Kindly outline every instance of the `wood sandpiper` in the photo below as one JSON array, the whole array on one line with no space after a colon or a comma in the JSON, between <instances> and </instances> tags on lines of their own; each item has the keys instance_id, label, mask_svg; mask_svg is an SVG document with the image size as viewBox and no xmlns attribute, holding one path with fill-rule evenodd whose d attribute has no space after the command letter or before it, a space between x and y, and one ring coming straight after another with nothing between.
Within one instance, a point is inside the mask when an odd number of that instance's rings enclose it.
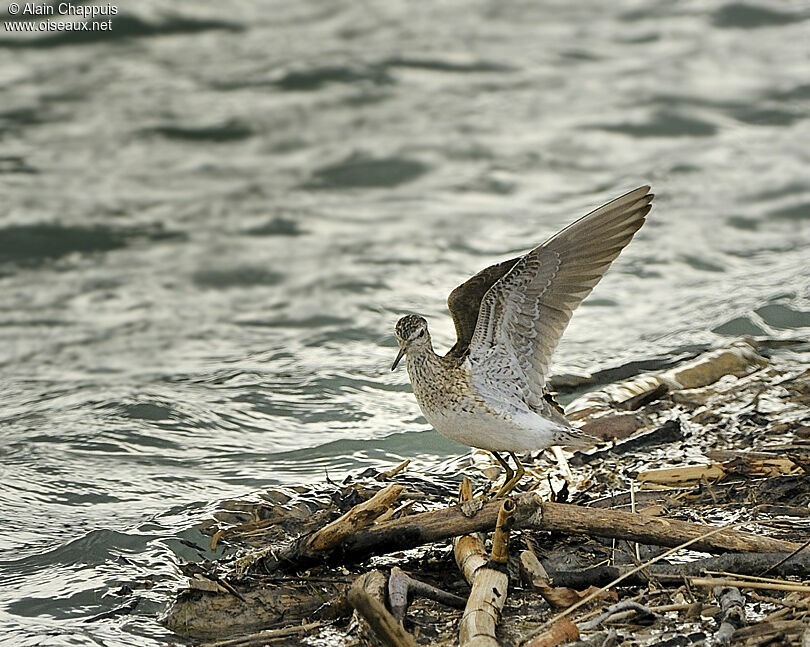
<instances>
[{"instance_id":1,"label":"wood sandpiper","mask_svg":"<svg viewBox=\"0 0 810 647\"><path fill-rule=\"evenodd\" d=\"M506 480L495 496L507 496L526 472L515 453L544 449L553 445L586 446L596 441L572 426L546 388L551 357L576 307L588 295L646 219L653 197L644 185L587 214L524 255L487 267L453 290L447 301L457 332L457 341L445 356L435 354L425 318L413 314L402 317L394 329L400 347L392 371L405 355L409 377L419 406L428 422L441 434L460 443L490 451L506 471ZM516 464L514 471L498 452L508 452Z\"/></svg>"}]
</instances>

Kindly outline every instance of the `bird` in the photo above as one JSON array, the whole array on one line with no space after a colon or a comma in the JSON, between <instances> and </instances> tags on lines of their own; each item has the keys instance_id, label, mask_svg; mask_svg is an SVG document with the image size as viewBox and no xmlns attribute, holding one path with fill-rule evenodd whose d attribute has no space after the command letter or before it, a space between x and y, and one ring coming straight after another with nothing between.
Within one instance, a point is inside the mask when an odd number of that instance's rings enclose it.
<instances>
[{"instance_id":1,"label":"bird","mask_svg":"<svg viewBox=\"0 0 810 647\"><path fill-rule=\"evenodd\" d=\"M526 254L487 267L451 291L447 302L458 340L443 357L434 351L426 318L415 314L404 315L395 325L395 335L400 349L390 370L394 371L404 356L414 395L426 420L436 431L459 443L489 451L505 470L505 480L495 497L509 496L526 472L516 454L545 449L554 445L582 448L598 441L571 425L549 391L549 367L552 355L577 306L583 301L644 223L654 196L646 184L613 200L578 219ZM505 451L515 463L515 471L500 454Z\"/></svg>"}]
</instances>

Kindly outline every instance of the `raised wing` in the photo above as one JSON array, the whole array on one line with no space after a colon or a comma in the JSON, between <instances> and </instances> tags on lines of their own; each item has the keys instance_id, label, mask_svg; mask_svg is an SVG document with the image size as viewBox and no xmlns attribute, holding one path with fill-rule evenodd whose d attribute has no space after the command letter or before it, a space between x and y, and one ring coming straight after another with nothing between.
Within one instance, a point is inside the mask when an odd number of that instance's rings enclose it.
<instances>
[{"instance_id":1,"label":"raised wing","mask_svg":"<svg viewBox=\"0 0 810 647\"><path fill-rule=\"evenodd\" d=\"M523 257L517 257L512 259L493 265L482 270L453 290L449 296L447 303L453 319L458 340L446 355L452 357L462 357L467 350L472 339L479 313L482 300L487 291L511 269Z\"/></svg>"},{"instance_id":2,"label":"raised wing","mask_svg":"<svg viewBox=\"0 0 810 647\"><path fill-rule=\"evenodd\" d=\"M509 395L517 395L532 407L542 406L543 394L551 357L575 309L599 281L610 265L644 222L653 198L648 186L643 186L608 203L576 221L518 260L488 290L482 300L469 348L470 360L482 367L478 376L497 390L498 379L490 380L487 374L507 376L518 381L504 386Z\"/></svg>"}]
</instances>

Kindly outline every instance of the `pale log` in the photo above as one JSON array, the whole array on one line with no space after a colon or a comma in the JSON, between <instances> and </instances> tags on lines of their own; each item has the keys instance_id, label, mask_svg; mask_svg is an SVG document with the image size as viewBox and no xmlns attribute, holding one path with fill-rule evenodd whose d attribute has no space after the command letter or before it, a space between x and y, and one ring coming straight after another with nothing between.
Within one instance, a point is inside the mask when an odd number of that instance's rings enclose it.
<instances>
[{"instance_id":1,"label":"pale log","mask_svg":"<svg viewBox=\"0 0 810 647\"><path fill-rule=\"evenodd\" d=\"M510 499L501 500L493 542L492 558L488 561L483 543L479 538L472 536L464 536L455 542L454 551L457 564L472 587L459 628L459 647L499 647L495 633L498 617L505 603L508 585L508 575L505 568L507 558L508 536L511 517L515 508L514 504Z\"/></svg>"}]
</instances>

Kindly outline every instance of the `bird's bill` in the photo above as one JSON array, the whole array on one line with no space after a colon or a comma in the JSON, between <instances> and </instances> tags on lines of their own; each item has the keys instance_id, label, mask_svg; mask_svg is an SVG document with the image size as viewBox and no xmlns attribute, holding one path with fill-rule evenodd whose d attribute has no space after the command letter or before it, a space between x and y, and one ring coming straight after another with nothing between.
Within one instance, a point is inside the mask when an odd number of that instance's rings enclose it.
<instances>
[{"instance_id":1,"label":"bird's bill","mask_svg":"<svg viewBox=\"0 0 810 647\"><path fill-rule=\"evenodd\" d=\"M392 365L391 370L394 371L401 360L405 353L406 352L404 347L400 347L400 349Z\"/></svg>"}]
</instances>

